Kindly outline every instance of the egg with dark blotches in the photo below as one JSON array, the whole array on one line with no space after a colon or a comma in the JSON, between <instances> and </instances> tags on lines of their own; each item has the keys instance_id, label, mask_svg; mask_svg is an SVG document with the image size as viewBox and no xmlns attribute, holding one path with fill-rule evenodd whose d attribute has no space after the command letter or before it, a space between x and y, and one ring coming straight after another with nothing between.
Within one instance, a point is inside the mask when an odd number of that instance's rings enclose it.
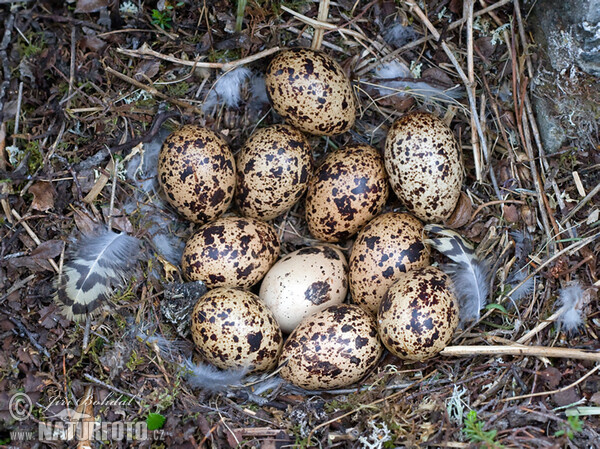
<instances>
[{"instance_id":1,"label":"egg with dark blotches","mask_svg":"<svg viewBox=\"0 0 600 449\"><path fill-rule=\"evenodd\" d=\"M167 201L182 215L189 220L198 223L205 223L218 217L227 210L233 199L235 186L235 163L233 155L226 143L221 137L209 129L194 125L187 125L174 132L165 140L159 154L158 163L158 176L159 182L166 195Z\"/></svg>"},{"instance_id":2,"label":"egg with dark blotches","mask_svg":"<svg viewBox=\"0 0 600 449\"><path fill-rule=\"evenodd\" d=\"M384 158L392 189L408 210L421 219L428 222L438 222L448 219L455 209L459 199L463 176L463 169L458 145L452 131L443 121L429 113L418 112L406 115L395 121L388 132L385 144Z\"/></svg>"},{"instance_id":3,"label":"egg with dark blotches","mask_svg":"<svg viewBox=\"0 0 600 449\"><path fill-rule=\"evenodd\" d=\"M349 386L361 380L377 363L383 350L378 338L376 324L372 316L357 306L348 304L341 304L331 306L306 318L300 324L289 337L285 343L280 358L279 365L282 366L280 373L282 378L300 387L311 390L322 390Z\"/></svg>"},{"instance_id":4,"label":"egg with dark blotches","mask_svg":"<svg viewBox=\"0 0 600 449\"><path fill-rule=\"evenodd\" d=\"M386 202L389 191L387 176L381 154L374 148L367 145L349 145L327 155L310 180L305 204L306 218L310 233L317 239L328 242L336 242L347 239L359 231L367 222L380 213Z\"/></svg>"},{"instance_id":5,"label":"egg with dark blotches","mask_svg":"<svg viewBox=\"0 0 600 449\"><path fill-rule=\"evenodd\" d=\"M271 312L255 294L242 290L221 287L212 290L201 297L196 304L192 313L191 333L196 347L205 360L222 369L243 368L251 372L258 372L272 369L277 362L283 341L281 332Z\"/></svg>"},{"instance_id":6,"label":"egg with dark blotches","mask_svg":"<svg viewBox=\"0 0 600 449\"><path fill-rule=\"evenodd\" d=\"M259 295L272 312L284 333L290 333L306 317L331 305L342 303L346 297L347 289L347 276L348 266L343 253L337 248L327 245L319 245L300 249L293 252L280 259L267 273L262 282Z\"/></svg>"},{"instance_id":7,"label":"egg with dark blotches","mask_svg":"<svg viewBox=\"0 0 600 449\"><path fill-rule=\"evenodd\" d=\"M450 277L439 269L432 266L409 271L400 276L396 283L391 286L381 302L377 318L379 333L382 342L389 351L401 358L409 360L424 360L434 356L446 347L458 325L459 319L459 309L458 302L452 290Z\"/></svg>"},{"instance_id":8,"label":"egg with dark blotches","mask_svg":"<svg viewBox=\"0 0 600 449\"><path fill-rule=\"evenodd\" d=\"M236 287L247 289L259 282L279 256L280 244L276 231L271 225L263 221L251 218L229 216L220 218L199 228L193 236L187 241L182 258L182 270L185 278L191 281L204 281L209 288L220 287Z\"/></svg>"},{"instance_id":9,"label":"egg with dark blotches","mask_svg":"<svg viewBox=\"0 0 600 449\"><path fill-rule=\"evenodd\" d=\"M353 126L356 115L356 102L350 81L339 64L323 52L304 48L293 48L278 53L268 66L265 78L267 93L275 110L290 124L303 131L317 135L336 135L345 132Z\"/></svg>"},{"instance_id":10,"label":"egg with dark blotches","mask_svg":"<svg viewBox=\"0 0 600 449\"><path fill-rule=\"evenodd\" d=\"M236 202L242 215L265 220L270 220L282 214L291 208L303 195L306 191L313 164L311 148L306 138L301 132L290 126L278 124L257 130L246 142L237 156L237 183Z\"/></svg>"},{"instance_id":11,"label":"egg with dark blotches","mask_svg":"<svg viewBox=\"0 0 600 449\"><path fill-rule=\"evenodd\" d=\"M409 270L429 265L429 253L423 242L423 225L419 220L409 214L391 212L376 217L365 226L358 235L353 245L349 260L349 282L351 294L355 303L371 313L376 314L383 297L390 287L401 275Z\"/></svg>"}]
</instances>

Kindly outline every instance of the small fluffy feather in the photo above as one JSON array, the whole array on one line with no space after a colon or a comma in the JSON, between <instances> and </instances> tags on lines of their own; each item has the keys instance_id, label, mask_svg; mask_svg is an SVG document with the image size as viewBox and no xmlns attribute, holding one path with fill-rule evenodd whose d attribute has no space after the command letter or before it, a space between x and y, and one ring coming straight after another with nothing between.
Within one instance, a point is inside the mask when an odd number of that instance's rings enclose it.
<instances>
[{"instance_id":1,"label":"small fluffy feather","mask_svg":"<svg viewBox=\"0 0 600 449\"><path fill-rule=\"evenodd\" d=\"M221 370L211 365L205 364L194 364L191 359L187 358L182 365L185 375L190 386L197 388L201 388L213 392L219 392L224 391L232 387L238 387L242 386L242 380L249 370L241 368L225 370Z\"/></svg>"},{"instance_id":2,"label":"small fluffy feather","mask_svg":"<svg viewBox=\"0 0 600 449\"><path fill-rule=\"evenodd\" d=\"M205 111L212 109L215 105L223 104L227 107L238 107L242 98L241 90L243 85L250 77L252 73L250 69L243 67L239 67L220 76L215 83L203 103L202 108Z\"/></svg>"},{"instance_id":3,"label":"small fluffy feather","mask_svg":"<svg viewBox=\"0 0 600 449\"><path fill-rule=\"evenodd\" d=\"M417 80L411 81L406 78L415 78L407 66L398 60L393 60L382 64L375 68L373 77L377 78L378 90L381 96L404 95L412 95L421 98L425 101L436 100L460 99L463 95L462 89L455 87L448 89L440 89L433 86L426 82Z\"/></svg>"},{"instance_id":4,"label":"small fluffy feather","mask_svg":"<svg viewBox=\"0 0 600 449\"><path fill-rule=\"evenodd\" d=\"M265 105L269 103L269 99L267 94L265 78L262 74L253 74L250 80L250 89L251 95L250 102L250 106L256 109L261 109Z\"/></svg>"},{"instance_id":5,"label":"small fluffy feather","mask_svg":"<svg viewBox=\"0 0 600 449\"><path fill-rule=\"evenodd\" d=\"M71 261L66 263L57 278L55 300L63 314L69 319L79 321L98 312L112 294L115 287L121 286L131 271L136 262L140 252L140 240L124 233L118 234L105 228L101 233L92 237L84 237L79 240Z\"/></svg>"},{"instance_id":6,"label":"small fluffy feather","mask_svg":"<svg viewBox=\"0 0 600 449\"><path fill-rule=\"evenodd\" d=\"M584 324L583 314L581 309L584 292L583 288L577 283L576 283L560 290L557 305L560 307L558 311L560 314L556 321L557 327L559 331L563 331L569 334L577 333L578 329Z\"/></svg>"},{"instance_id":7,"label":"small fluffy feather","mask_svg":"<svg viewBox=\"0 0 600 449\"><path fill-rule=\"evenodd\" d=\"M517 302L529 295L533 292L535 278L531 277L521 285L513 292L509 296L512 301ZM528 275L524 268L517 272L509 278L508 283L511 290L522 282Z\"/></svg>"},{"instance_id":8,"label":"small fluffy feather","mask_svg":"<svg viewBox=\"0 0 600 449\"><path fill-rule=\"evenodd\" d=\"M459 315L461 324L473 321L477 321L480 317L480 312L487 303L489 289L488 285L489 279L489 268L487 263L478 259L471 244L456 232L437 225L426 225L425 230L430 233L438 234L442 237L431 238L424 241L455 262L441 268L452 278L455 293L459 302L460 311Z\"/></svg>"},{"instance_id":9,"label":"small fluffy feather","mask_svg":"<svg viewBox=\"0 0 600 449\"><path fill-rule=\"evenodd\" d=\"M400 23L396 23L396 24L388 28L383 34L384 40L388 43L395 46L395 47L399 48L413 41L417 38L418 34L411 26L405 26Z\"/></svg>"},{"instance_id":10,"label":"small fluffy feather","mask_svg":"<svg viewBox=\"0 0 600 449\"><path fill-rule=\"evenodd\" d=\"M135 327L135 337L142 342L157 350L163 359L169 362L180 362L185 359L185 355L191 351L190 345L187 341L175 339L170 339L165 337L156 331L151 335L142 327Z\"/></svg>"}]
</instances>

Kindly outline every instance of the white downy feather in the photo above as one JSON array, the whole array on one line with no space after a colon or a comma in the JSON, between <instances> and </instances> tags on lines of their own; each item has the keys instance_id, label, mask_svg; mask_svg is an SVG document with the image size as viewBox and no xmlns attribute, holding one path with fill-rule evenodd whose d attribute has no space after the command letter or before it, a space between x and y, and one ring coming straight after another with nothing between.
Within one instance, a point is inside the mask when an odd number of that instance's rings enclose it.
<instances>
[{"instance_id":1,"label":"white downy feather","mask_svg":"<svg viewBox=\"0 0 600 449\"><path fill-rule=\"evenodd\" d=\"M140 240L124 233L118 234L105 228L100 234L92 237L84 237L79 240L72 259L64 265L62 272L57 276L55 299L65 317L78 321L99 311L112 294L114 287L122 285L124 281L137 261L140 251Z\"/></svg>"},{"instance_id":2,"label":"white downy feather","mask_svg":"<svg viewBox=\"0 0 600 449\"><path fill-rule=\"evenodd\" d=\"M480 311L486 306L489 292L489 267L487 263L478 259L471 244L456 232L437 225L426 225L425 230L430 233L438 234L438 237L428 239L424 241L455 262L446 265L441 268L449 274L453 281L455 293L459 302L461 324L473 321L477 321L480 317Z\"/></svg>"},{"instance_id":3,"label":"white downy feather","mask_svg":"<svg viewBox=\"0 0 600 449\"><path fill-rule=\"evenodd\" d=\"M395 47L399 48L413 41L418 37L418 33L410 26L405 26L400 23L397 23L392 26L388 28L383 34L384 40L388 43L395 46Z\"/></svg>"},{"instance_id":4,"label":"white downy feather","mask_svg":"<svg viewBox=\"0 0 600 449\"><path fill-rule=\"evenodd\" d=\"M416 97L421 98L425 101L438 100L448 100L461 98L463 95L462 89L455 87L448 89L439 89L423 81L415 80L409 80L406 78L414 78L413 74L407 66L398 60L393 60L380 65L374 69L374 77L377 78L376 83L380 86L377 88L381 96L404 95L412 95Z\"/></svg>"},{"instance_id":5,"label":"white downy feather","mask_svg":"<svg viewBox=\"0 0 600 449\"><path fill-rule=\"evenodd\" d=\"M250 69L243 67L239 67L224 74L218 78L203 103L202 108L205 111L209 110L218 105L222 104L227 107L238 107L242 98L241 90L244 83L249 80L252 73Z\"/></svg>"},{"instance_id":6,"label":"white downy feather","mask_svg":"<svg viewBox=\"0 0 600 449\"><path fill-rule=\"evenodd\" d=\"M213 392L221 392L233 387L241 387L243 378L249 371L243 368L235 369L221 370L211 365L205 364L194 364L191 359L187 358L182 365L186 379L190 385L195 388L201 388Z\"/></svg>"},{"instance_id":7,"label":"white downy feather","mask_svg":"<svg viewBox=\"0 0 600 449\"><path fill-rule=\"evenodd\" d=\"M560 290L557 305L560 307L558 311L560 314L557 319L556 322L558 330L566 332L568 334L576 333L580 327L584 324L583 313L581 310L584 292L583 288L577 283L573 284Z\"/></svg>"}]
</instances>

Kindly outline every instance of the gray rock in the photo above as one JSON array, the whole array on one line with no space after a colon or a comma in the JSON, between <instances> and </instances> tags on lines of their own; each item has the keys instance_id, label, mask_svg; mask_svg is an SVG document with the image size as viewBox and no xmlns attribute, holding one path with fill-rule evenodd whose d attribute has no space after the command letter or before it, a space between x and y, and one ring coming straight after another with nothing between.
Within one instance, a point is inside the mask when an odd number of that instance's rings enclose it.
<instances>
[{"instance_id":1,"label":"gray rock","mask_svg":"<svg viewBox=\"0 0 600 449\"><path fill-rule=\"evenodd\" d=\"M540 58L536 74L531 83L535 113L545 151L550 153L555 152L567 145L575 147L588 145L598 140L598 127L597 118L600 114L600 107L596 99L600 97L600 84L597 78L600 74L600 0L539 0L532 6L530 1L524 5L524 12L531 10L527 23L538 47L537 52Z\"/></svg>"}]
</instances>

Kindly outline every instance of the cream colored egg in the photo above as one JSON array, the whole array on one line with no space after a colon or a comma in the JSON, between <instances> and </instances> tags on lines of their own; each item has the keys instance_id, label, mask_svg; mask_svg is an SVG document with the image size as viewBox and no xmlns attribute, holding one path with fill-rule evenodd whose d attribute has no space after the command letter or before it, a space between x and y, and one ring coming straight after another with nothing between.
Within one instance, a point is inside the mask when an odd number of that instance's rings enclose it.
<instances>
[{"instance_id":1,"label":"cream colored egg","mask_svg":"<svg viewBox=\"0 0 600 449\"><path fill-rule=\"evenodd\" d=\"M389 288L402 274L412 269L429 265L429 254L423 242L423 225L419 220L408 214L392 212L378 216L366 225L361 231L354 242L349 261L349 280L351 295L355 303L371 313L376 314L382 299Z\"/></svg>"},{"instance_id":2,"label":"cream colored egg","mask_svg":"<svg viewBox=\"0 0 600 449\"><path fill-rule=\"evenodd\" d=\"M419 112L406 115L395 121L388 133L385 145L385 166L390 178L392 189L409 210L420 219L430 222L440 222L450 217L458 202L463 176L463 170L458 145L451 130L438 118L428 113Z\"/></svg>"},{"instance_id":3,"label":"cream colored egg","mask_svg":"<svg viewBox=\"0 0 600 449\"><path fill-rule=\"evenodd\" d=\"M302 388L314 390L339 388L354 384L364 377L370 369L374 367L382 353L382 348L377 335L376 323L372 316L357 306L345 304L331 306L306 318L294 331L285 342L280 358L279 365L284 367L280 370L281 377Z\"/></svg>"},{"instance_id":4,"label":"cream colored egg","mask_svg":"<svg viewBox=\"0 0 600 449\"><path fill-rule=\"evenodd\" d=\"M347 265L345 257L339 249L326 245L321 245L301 249L287 255L280 260L271 268L262 281L259 295L272 312L284 333L290 333L306 317L331 305L342 303L345 298L347 290Z\"/></svg>"},{"instance_id":5,"label":"cream colored egg","mask_svg":"<svg viewBox=\"0 0 600 449\"><path fill-rule=\"evenodd\" d=\"M268 66L265 79L267 93L275 109L290 124L303 131L317 135L334 135L344 133L353 126L356 114L356 103L350 82L339 64L324 53L304 48L293 48L277 54Z\"/></svg>"},{"instance_id":6,"label":"cream colored egg","mask_svg":"<svg viewBox=\"0 0 600 449\"><path fill-rule=\"evenodd\" d=\"M389 351L401 358L411 360L422 360L432 357L446 347L458 325L459 317L459 308L457 300L451 289L451 281L448 275L434 267L426 267L409 271L401 276L393 286L389 289L380 305L378 316L378 325L380 338Z\"/></svg>"},{"instance_id":7,"label":"cream colored egg","mask_svg":"<svg viewBox=\"0 0 600 449\"><path fill-rule=\"evenodd\" d=\"M159 182L165 193L168 201L177 211L189 220L199 223L204 223L216 218L225 212L233 199L235 184L235 165L234 158L225 141L209 129L193 125L187 125L172 133L165 141L160 152L158 162L158 176Z\"/></svg>"},{"instance_id":8,"label":"cream colored egg","mask_svg":"<svg viewBox=\"0 0 600 449\"><path fill-rule=\"evenodd\" d=\"M220 287L236 287L247 289L259 282L279 256L280 244L277 234L273 227L267 223L256 219L229 216L218 219L201 227L197 231L187 242L182 257L182 268L185 278L195 281L199 280L204 281L209 288Z\"/></svg>"},{"instance_id":9,"label":"cream colored egg","mask_svg":"<svg viewBox=\"0 0 600 449\"><path fill-rule=\"evenodd\" d=\"M314 237L327 242L336 242L347 239L356 233L382 210L388 197L389 190L387 176L381 154L374 148L367 145L348 145L327 155L310 180L306 200L306 218L309 230Z\"/></svg>"},{"instance_id":10,"label":"cream colored egg","mask_svg":"<svg viewBox=\"0 0 600 449\"><path fill-rule=\"evenodd\" d=\"M245 216L266 220L275 218L288 210L300 199L307 189L309 177L312 170L312 154L310 146L307 140L301 132L288 125L275 125L260 129L250 137L237 155L237 183L236 202L241 212Z\"/></svg>"},{"instance_id":11,"label":"cream colored egg","mask_svg":"<svg viewBox=\"0 0 600 449\"><path fill-rule=\"evenodd\" d=\"M220 287L210 291L200 298L193 310L191 330L194 342L201 355L209 362L222 369L237 368L245 368L252 372L269 370L275 366L283 341L281 332L272 314L257 296L249 292L231 288Z\"/></svg>"}]
</instances>

